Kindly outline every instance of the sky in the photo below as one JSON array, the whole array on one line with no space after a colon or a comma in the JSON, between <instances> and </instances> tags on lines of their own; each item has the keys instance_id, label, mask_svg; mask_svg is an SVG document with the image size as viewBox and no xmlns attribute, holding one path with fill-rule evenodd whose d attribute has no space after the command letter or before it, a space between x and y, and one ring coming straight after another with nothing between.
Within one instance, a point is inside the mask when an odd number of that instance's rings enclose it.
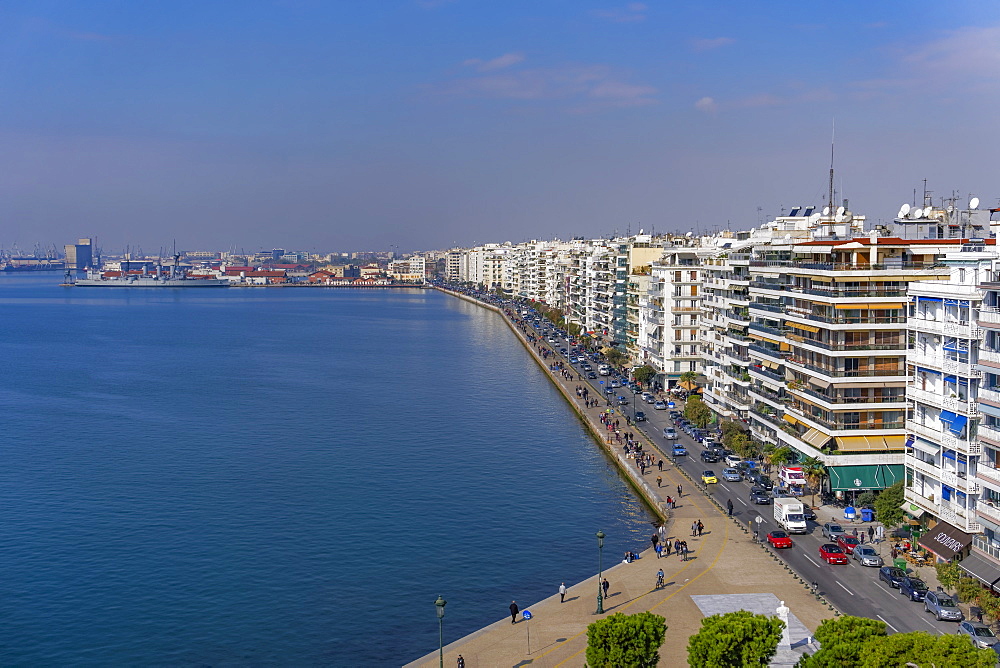
<instances>
[{"instance_id":1,"label":"sky","mask_svg":"<svg viewBox=\"0 0 1000 668\"><path fill-rule=\"evenodd\" d=\"M496 242L625 234L749 229L797 205L826 203L833 141L837 198L874 223L892 218L903 202L921 203L925 178L934 203L956 195L962 205L974 194L988 207L1000 202L1000 3L925 0L865 2L626 2L579 0L158 1L0 0L0 248L61 245L89 235L109 254L131 246L152 253L173 243L187 250L417 251Z\"/></svg>"}]
</instances>

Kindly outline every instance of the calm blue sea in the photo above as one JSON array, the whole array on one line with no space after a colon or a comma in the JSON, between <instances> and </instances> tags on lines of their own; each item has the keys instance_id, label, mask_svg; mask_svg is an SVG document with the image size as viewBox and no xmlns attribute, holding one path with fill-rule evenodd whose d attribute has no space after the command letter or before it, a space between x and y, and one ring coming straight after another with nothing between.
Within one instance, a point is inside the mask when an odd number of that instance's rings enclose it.
<instances>
[{"instance_id":1,"label":"calm blue sea","mask_svg":"<svg viewBox=\"0 0 1000 668\"><path fill-rule=\"evenodd\" d=\"M266 665L393 666L437 649L437 594L448 600L444 628L446 643L507 615L509 601L532 603L597 572L596 530L606 531L605 563L613 563L625 549L645 547L650 518L498 315L434 291L364 291L309 289L168 290L60 288L60 274L0 277L0 666L227 666Z\"/></svg>"}]
</instances>

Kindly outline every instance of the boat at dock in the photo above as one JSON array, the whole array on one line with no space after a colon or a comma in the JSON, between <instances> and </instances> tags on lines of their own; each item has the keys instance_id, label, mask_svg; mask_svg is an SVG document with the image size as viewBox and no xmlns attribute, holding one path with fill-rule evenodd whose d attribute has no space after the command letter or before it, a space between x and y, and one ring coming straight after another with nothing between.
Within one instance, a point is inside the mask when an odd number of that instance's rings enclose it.
<instances>
[{"instance_id":1,"label":"boat at dock","mask_svg":"<svg viewBox=\"0 0 1000 668\"><path fill-rule=\"evenodd\" d=\"M82 287L156 288L223 288L231 286L228 279L208 276L194 276L178 266L179 255L174 254L174 266L165 268L159 264L151 271L144 269L140 271L107 271L100 269L89 269L85 278L75 278L70 270L66 272L65 286Z\"/></svg>"}]
</instances>

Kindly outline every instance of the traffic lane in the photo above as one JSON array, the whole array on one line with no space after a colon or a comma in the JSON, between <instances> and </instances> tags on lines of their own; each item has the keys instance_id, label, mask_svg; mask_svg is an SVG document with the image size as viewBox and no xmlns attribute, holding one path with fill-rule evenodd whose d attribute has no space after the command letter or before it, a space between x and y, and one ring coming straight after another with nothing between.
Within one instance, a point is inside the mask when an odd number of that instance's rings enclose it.
<instances>
[{"instance_id":1,"label":"traffic lane","mask_svg":"<svg viewBox=\"0 0 1000 668\"><path fill-rule=\"evenodd\" d=\"M852 559L847 565L830 565L819 560L818 551L819 545L829 542L819 530L819 525L810 522L810 534L793 535L794 548L778 550L770 548L807 582L817 582L822 593L844 613L880 619L899 632L922 631L955 633L955 623L939 622L925 613L922 603L909 601L896 590L888 588L878 581L878 569L862 566ZM734 516L747 524L752 531L757 515L762 518L759 528L761 541L771 531L779 528L773 518L773 506L752 504L744 497L750 495L747 483L721 482L707 486L710 494L724 506L727 499L734 500ZM694 479L700 479L702 461L680 461L680 465Z\"/></svg>"}]
</instances>

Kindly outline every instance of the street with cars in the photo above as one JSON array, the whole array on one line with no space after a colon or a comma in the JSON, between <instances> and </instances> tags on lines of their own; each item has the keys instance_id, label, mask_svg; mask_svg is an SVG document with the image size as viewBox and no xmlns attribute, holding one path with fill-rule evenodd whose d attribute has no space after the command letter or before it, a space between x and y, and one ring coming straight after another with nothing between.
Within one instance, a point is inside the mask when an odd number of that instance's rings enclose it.
<instances>
[{"instance_id":1,"label":"street with cars","mask_svg":"<svg viewBox=\"0 0 1000 668\"><path fill-rule=\"evenodd\" d=\"M806 534L791 535L776 523L771 511L774 498L786 494L754 465L723 449L713 435L684 422L680 408L641 388L603 364L600 354L586 353L573 346L569 337L541 318L528 318L528 323L564 358L583 381L590 383L595 396L605 396L607 405L626 417L668 456L671 463L685 472L690 479L702 484L702 490L694 491L712 496L724 509L731 501L733 517L750 530L746 539L760 542L843 613L877 619L886 623L890 632L924 631L955 634L960 631L954 603L945 593L930 591L914 572L904 573L888 563L888 545L861 544L851 529L868 529L863 524L838 519L831 510L820 509L821 518L805 503ZM983 631L968 626L963 632L974 635ZM597 364L601 375L592 371Z\"/></svg>"}]
</instances>

